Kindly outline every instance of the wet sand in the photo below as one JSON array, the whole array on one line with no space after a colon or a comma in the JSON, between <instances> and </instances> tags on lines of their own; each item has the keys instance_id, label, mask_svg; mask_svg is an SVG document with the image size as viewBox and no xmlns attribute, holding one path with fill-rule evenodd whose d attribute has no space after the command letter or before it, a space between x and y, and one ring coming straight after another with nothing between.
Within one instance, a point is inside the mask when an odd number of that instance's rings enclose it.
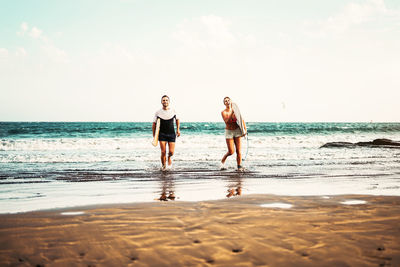
<instances>
[{"instance_id":1,"label":"wet sand","mask_svg":"<svg viewBox=\"0 0 400 267\"><path fill-rule=\"evenodd\" d=\"M268 195L254 195L250 196L235 196L220 201L186 202L174 201L133 204L126 204L79 207L68 209L0 215L0 266L7 266L400 266L400 197L355 195L323 197L292 197ZM261 205L273 203L292 204L291 208L262 207ZM341 202L352 200L354 205L346 205Z\"/></svg>"}]
</instances>

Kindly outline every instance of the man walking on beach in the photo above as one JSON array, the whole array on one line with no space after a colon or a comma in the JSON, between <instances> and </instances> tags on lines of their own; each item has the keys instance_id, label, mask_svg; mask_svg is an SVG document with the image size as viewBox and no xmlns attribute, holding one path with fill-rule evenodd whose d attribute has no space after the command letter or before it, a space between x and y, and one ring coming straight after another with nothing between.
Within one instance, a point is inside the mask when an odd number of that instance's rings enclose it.
<instances>
[{"instance_id":1,"label":"man walking on beach","mask_svg":"<svg viewBox=\"0 0 400 267\"><path fill-rule=\"evenodd\" d=\"M175 109L169 107L170 101L169 97L165 94L161 99L162 108L156 112L154 117L152 129L154 138L156 126L157 119L160 119L160 128L158 140L160 145L161 153L161 157L162 169L163 171L167 169L172 167L172 157L174 154L176 136L180 137L180 125L178 117L176 115ZM166 165L167 157L166 159L166 154L167 144L168 146L168 165ZM175 135L174 123L174 119L176 124L176 133Z\"/></svg>"}]
</instances>

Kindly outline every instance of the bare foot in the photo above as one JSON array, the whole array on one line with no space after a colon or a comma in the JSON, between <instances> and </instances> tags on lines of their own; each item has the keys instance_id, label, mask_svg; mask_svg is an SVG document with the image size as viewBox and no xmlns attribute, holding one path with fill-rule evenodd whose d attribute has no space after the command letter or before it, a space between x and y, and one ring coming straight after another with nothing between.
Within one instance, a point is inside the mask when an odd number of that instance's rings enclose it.
<instances>
[{"instance_id":1,"label":"bare foot","mask_svg":"<svg viewBox=\"0 0 400 267\"><path fill-rule=\"evenodd\" d=\"M235 192L235 190L233 189L228 189L228 194L225 196L229 198L230 197L234 196Z\"/></svg>"},{"instance_id":2,"label":"bare foot","mask_svg":"<svg viewBox=\"0 0 400 267\"><path fill-rule=\"evenodd\" d=\"M221 162L220 165L220 170L226 170L227 169L224 163Z\"/></svg>"},{"instance_id":3,"label":"bare foot","mask_svg":"<svg viewBox=\"0 0 400 267\"><path fill-rule=\"evenodd\" d=\"M241 195L242 191L241 187L238 187L236 190L236 195Z\"/></svg>"},{"instance_id":4,"label":"bare foot","mask_svg":"<svg viewBox=\"0 0 400 267\"><path fill-rule=\"evenodd\" d=\"M175 197L174 192L170 192L168 198L168 199L173 200L175 200Z\"/></svg>"},{"instance_id":5,"label":"bare foot","mask_svg":"<svg viewBox=\"0 0 400 267\"><path fill-rule=\"evenodd\" d=\"M163 192L159 199L161 201L167 201L167 198L165 193Z\"/></svg>"}]
</instances>

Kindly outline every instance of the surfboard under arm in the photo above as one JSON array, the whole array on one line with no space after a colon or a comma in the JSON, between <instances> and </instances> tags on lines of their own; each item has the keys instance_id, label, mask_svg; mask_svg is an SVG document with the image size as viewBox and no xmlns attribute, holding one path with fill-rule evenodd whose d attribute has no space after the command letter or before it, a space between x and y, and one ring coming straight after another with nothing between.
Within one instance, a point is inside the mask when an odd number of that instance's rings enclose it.
<instances>
[{"instance_id":1,"label":"surfboard under arm","mask_svg":"<svg viewBox=\"0 0 400 267\"><path fill-rule=\"evenodd\" d=\"M247 130L242 116L241 115L240 110L237 104L236 103L232 103L232 108L237 120L237 123L243 135L245 135L247 132Z\"/></svg>"},{"instance_id":2,"label":"surfboard under arm","mask_svg":"<svg viewBox=\"0 0 400 267\"><path fill-rule=\"evenodd\" d=\"M160 120L158 117L156 124L155 134L153 139L152 144L155 148L156 147L158 143L158 140L160 128Z\"/></svg>"}]
</instances>

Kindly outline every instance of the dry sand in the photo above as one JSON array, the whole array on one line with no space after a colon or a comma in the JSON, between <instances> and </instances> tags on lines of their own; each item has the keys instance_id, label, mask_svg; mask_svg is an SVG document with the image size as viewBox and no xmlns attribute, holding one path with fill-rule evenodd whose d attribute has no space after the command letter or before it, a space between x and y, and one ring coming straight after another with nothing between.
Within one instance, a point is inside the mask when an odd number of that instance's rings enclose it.
<instances>
[{"instance_id":1,"label":"dry sand","mask_svg":"<svg viewBox=\"0 0 400 267\"><path fill-rule=\"evenodd\" d=\"M233 197L225 200L190 203L173 201L138 204L107 205L17 214L0 215L0 265L5 266L400 266L400 197L366 196L333 196L329 198L317 197L290 197L267 195L254 195ZM259 205L276 202L292 204L292 208L287 209L262 207ZM340 202L351 199L367 201L365 204L345 205ZM80 211L85 213L74 215L64 215L60 213Z\"/></svg>"}]
</instances>

